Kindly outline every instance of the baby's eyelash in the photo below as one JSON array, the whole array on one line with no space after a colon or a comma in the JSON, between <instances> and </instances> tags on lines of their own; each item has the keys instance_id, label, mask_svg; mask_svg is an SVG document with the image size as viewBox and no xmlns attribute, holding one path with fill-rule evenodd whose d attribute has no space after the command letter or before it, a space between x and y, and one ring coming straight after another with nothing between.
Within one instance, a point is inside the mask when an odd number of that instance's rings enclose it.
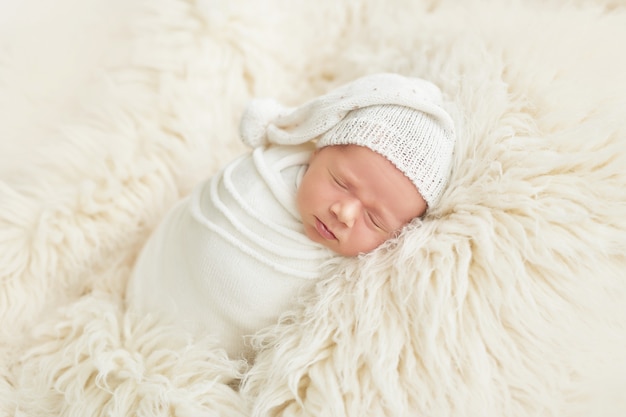
<instances>
[{"instance_id":1,"label":"baby's eyelash","mask_svg":"<svg viewBox=\"0 0 626 417\"><path fill-rule=\"evenodd\" d=\"M331 175L334 182L339 186L344 189L347 189L347 186L341 181L338 178L333 175Z\"/></svg>"},{"instance_id":2,"label":"baby's eyelash","mask_svg":"<svg viewBox=\"0 0 626 417\"><path fill-rule=\"evenodd\" d=\"M382 226L381 225L371 213L369 213L367 214L371 222L378 228L382 230L384 230Z\"/></svg>"}]
</instances>

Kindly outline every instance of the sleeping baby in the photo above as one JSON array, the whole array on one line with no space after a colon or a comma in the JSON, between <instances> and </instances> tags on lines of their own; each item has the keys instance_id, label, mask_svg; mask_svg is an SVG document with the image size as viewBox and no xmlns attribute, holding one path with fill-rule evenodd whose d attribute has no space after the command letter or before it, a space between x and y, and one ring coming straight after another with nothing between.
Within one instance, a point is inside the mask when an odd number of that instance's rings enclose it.
<instances>
[{"instance_id":1,"label":"sleeping baby","mask_svg":"<svg viewBox=\"0 0 626 417\"><path fill-rule=\"evenodd\" d=\"M213 335L231 358L252 358L254 354L246 343L246 337L277 322L280 315L292 307L296 299L311 289L333 257L342 256L352 257L371 252L401 231L404 226L436 205L448 182L455 140L453 121L441 104L441 93L435 85L422 79L384 73L364 76L295 108L287 108L270 99L252 100L241 120L242 139L254 149L226 165L218 174L201 183L169 212L151 236L138 257L128 286L127 301L142 313L160 316L200 333Z\"/></svg>"}]
</instances>

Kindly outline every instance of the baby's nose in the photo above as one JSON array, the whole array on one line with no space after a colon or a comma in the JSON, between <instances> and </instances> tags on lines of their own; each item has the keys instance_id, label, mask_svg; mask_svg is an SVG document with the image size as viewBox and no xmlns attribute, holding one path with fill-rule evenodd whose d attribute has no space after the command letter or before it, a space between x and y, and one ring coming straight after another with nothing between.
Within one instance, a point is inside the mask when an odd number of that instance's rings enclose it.
<instances>
[{"instance_id":1,"label":"baby's nose","mask_svg":"<svg viewBox=\"0 0 626 417\"><path fill-rule=\"evenodd\" d=\"M351 228L354 224L358 216L360 204L356 199L348 199L336 203L331 206L331 210L336 216L340 222Z\"/></svg>"}]
</instances>

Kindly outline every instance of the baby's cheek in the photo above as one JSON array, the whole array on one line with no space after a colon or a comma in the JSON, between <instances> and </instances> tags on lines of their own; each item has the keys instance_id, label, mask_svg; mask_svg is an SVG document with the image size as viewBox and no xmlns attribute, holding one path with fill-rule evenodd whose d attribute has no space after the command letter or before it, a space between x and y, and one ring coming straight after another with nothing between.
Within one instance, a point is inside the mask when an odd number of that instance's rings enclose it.
<instances>
[{"instance_id":1,"label":"baby's cheek","mask_svg":"<svg viewBox=\"0 0 626 417\"><path fill-rule=\"evenodd\" d=\"M361 230L357 239L358 243L360 247L360 252L368 253L374 250L383 243L387 240L386 235L377 232L367 228L366 230Z\"/></svg>"}]
</instances>

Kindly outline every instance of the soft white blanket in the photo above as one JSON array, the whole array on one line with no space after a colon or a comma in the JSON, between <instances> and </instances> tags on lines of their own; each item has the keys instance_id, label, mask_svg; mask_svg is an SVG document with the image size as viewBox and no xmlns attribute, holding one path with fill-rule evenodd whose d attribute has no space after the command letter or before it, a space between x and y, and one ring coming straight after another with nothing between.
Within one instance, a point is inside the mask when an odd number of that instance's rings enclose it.
<instances>
[{"instance_id":1,"label":"soft white blanket","mask_svg":"<svg viewBox=\"0 0 626 417\"><path fill-rule=\"evenodd\" d=\"M306 237L296 203L296 193L314 147L310 145L258 147L230 162L215 175L200 183L165 216L143 247L135 262L126 291L126 307L141 314L160 315L162 321L171 318L175 325L203 335L215 336L218 345L226 350L230 358L254 357L245 340L259 330L276 323L283 312L293 307L311 288L333 256L332 251Z\"/></svg>"},{"instance_id":2,"label":"soft white blanket","mask_svg":"<svg viewBox=\"0 0 626 417\"><path fill-rule=\"evenodd\" d=\"M302 1L280 0L156 0L145 2L59 0L53 8L41 0L28 0L6 15L0 33L0 415L21 416L412 416L481 416L620 417L626 414L626 185L626 55L626 8L620 0L479 1L415 0ZM251 97L272 96L291 106L364 74L385 70L432 79L455 105L459 136L451 183L438 208L381 251L345 262L323 279L313 296L256 339L261 352L254 364L230 361L211 344L146 317L138 319L123 308L124 287L137 252L164 213L197 183L243 151L236 132L243 106Z\"/></svg>"}]
</instances>

